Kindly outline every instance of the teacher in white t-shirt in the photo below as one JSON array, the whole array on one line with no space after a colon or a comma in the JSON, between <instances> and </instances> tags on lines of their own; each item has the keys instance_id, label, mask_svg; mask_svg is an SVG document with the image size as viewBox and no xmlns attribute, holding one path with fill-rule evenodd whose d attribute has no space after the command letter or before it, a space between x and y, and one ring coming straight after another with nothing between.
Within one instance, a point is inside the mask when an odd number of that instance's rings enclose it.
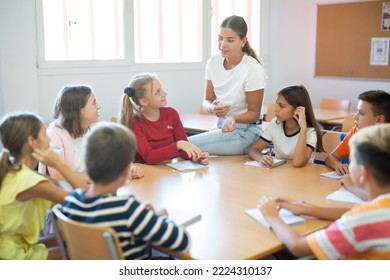
<instances>
[{"instance_id":1,"label":"teacher in white t-shirt","mask_svg":"<svg viewBox=\"0 0 390 280\"><path fill-rule=\"evenodd\" d=\"M217 116L218 120L216 128L208 132L195 135L188 138L190 142L198 146L201 150L212 154L223 155L246 154L253 143L257 140L261 133L261 126L259 122L259 117L263 99L266 75L257 57L255 52L251 47L246 36L247 32L247 25L244 19L238 16L230 16L221 22L218 38L218 43L220 54L212 56L208 61L206 68L206 75L205 98L203 104L204 110Z\"/></svg>"}]
</instances>

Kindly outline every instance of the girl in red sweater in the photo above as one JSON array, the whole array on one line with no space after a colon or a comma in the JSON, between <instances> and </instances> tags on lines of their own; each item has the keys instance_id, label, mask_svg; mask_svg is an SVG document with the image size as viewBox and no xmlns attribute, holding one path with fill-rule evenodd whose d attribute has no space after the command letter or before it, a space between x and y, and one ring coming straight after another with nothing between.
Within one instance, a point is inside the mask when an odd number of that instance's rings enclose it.
<instances>
[{"instance_id":1,"label":"girl in red sweater","mask_svg":"<svg viewBox=\"0 0 390 280\"><path fill-rule=\"evenodd\" d=\"M176 110L170 107L164 107L168 104L166 98L167 94L163 89L156 75L148 73L142 73L134 76L130 82L128 87L125 88L122 100L122 107L121 111L120 122L130 128L136 136L138 146L138 150L134 162L152 164L157 164L163 161L168 160L179 155L184 159L208 165L208 154L203 152L196 146L188 142L187 137L179 116Z\"/></svg>"}]
</instances>

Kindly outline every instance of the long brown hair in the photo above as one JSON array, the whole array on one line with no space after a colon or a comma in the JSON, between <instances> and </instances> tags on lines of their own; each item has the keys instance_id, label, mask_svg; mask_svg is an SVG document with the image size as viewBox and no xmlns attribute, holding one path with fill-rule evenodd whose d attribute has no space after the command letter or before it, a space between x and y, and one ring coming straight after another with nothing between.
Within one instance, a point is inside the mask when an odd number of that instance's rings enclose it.
<instances>
[{"instance_id":1,"label":"long brown hair","mask_svg":"<svg viewBox=\"0 0 390 280\"><path fill-rule=\"evenodd\" d=\"M157 75L150 73L142 73L134 76L129 83L129 84L124 90L122 97L122 103L120 115L120 123L126 126L131 129L133 123L133 119L143 117L140 111L141 105L139 101L140 99L144 98L146 93L151 90L152 84L153 86L153 81L157 79Z\"/></svg>"},{"instance_id":2,"label":"long brown hair","mask_svg":"<svg viewBox=\"0 0 390 280\"><path fill-rule=\"evenodd\" d=\"M62 125L69 133L72 137L77 138L83 136L86 132L81 123L81 109L85 107L87 103L88 99L92 92L92 90L90 87L83 85L70 85L62 88L57 97L55 103L54 108L54 112L53 116L55 119L59 119Z\"/></svg>"},{"instance_id":3,"label":"long brown hair","mask_svg":"<svg viewBox=\"0 0 390 280\"><path fill-rule=\"evenodd\" d=\"M13 171L15 172L21 169L19 162L24 154L24 148L30 136L37 140L39 132L43 123L39 117L31 113L12 113L3 117L0 123L0 135L2 144L4 148L3 149L0 156L0 187L4 178L8 172Z\"/></svg>"},{"instance_id":4,"label":"long brown hair","mask_svg":"<svg viewBox=\"0 0 390 280\"><path fill-rule=\"evenodd\" d=\"M313 109L311 101L309 94L307 90L304 86L300 85L295 85L297 86L292 86L284 88L278 94L278 96L283 96L290 105L295 109L300 106L305 107L306 122L308 127L312 127L315 129L317 137L317 145L316 150L320 152L324 152L325 151L323 147L321 130L319 125L315 118Z\"/></svg>"},{"instance_id":5,"label":"long brown hair","mask_svg":"<svg viewBox=\"0 0 390 280\"><path fill-rule=\"evenodd\" d=\"M243 17L232 15L232 16L225 18L220 25L221 29L223 27L229 28L236 32L239 36L241 40L242 39L246 37L247 33L247 25ZM250 45L249 41L247 39L247 41L243 47L242 46L242 51L248 55L253 57L254 58L260 63L260 61L255 51Z\"/></svg>"}]
</instances>

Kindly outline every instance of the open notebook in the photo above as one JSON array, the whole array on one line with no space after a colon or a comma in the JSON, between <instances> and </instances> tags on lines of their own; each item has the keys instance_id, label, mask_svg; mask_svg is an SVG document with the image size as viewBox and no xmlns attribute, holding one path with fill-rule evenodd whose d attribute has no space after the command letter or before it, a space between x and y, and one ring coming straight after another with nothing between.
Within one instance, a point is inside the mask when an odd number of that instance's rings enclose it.
<instances>
[{"instance_id":1,"label":"open notebook","mask_svg":"<svg viewBox=\"0 0 390 280\"><path fill-rule=\"evenodd\" d=\"M201 219L201 214L199 213L189 212L180 210L168 209L167 210L168 214L168 218L173 221L179 225L187 226Z\"/></svg>"},{"instance_id":2,"label":"open notebook","mask_svg":"<svg viewBox=\"0 0 390 280\"><path fill-rule=\"evenodd\" d=\"M263 167L264 168L271 168L276 167L285 163L286 163L286 160L284 159L280 159L274 158L274 163L272 165L268 166L262 166L259 162L255 161L248 161L244 164L246 165L255 166Z\"/></svg>"},{"instance_id":3,"label":"open notebook","mask_svg":"<svg viewBox=\"0 0 390 280\"><path fill-rule=\"evenodd\" d=\"M187 161L182 161L166 163L165 165L181 172L186 172L198 170L203 169L207 169L207 166L201 164L195 163L190 160L185 160Z\"/></svg>"},{"instance_id":4,"label":"open notebook","mask_svg":"<svg viewBox=\"0 0 390 280\"><path fill-rule=\"evenodd\" d=\"M280 209L279 214L279 215L286 224L291 225L302 224L306 222L306 221L303 217L296 215L289 211L285 209ZM249 209L245 210L245 213L260 223L265 227L269 229L270 228L271 228L270 224L268 223L261 212L256 208L251 208L253 209Z\"/></svg>"},{"instance_id":5,"label":"open notebook","mask_svg":"<svg viewBox=\"0 0 390 280\"><path fill-rule=\"evenodd\" d=\"M328 200L337 201L350 203L359 204L363 203L363 200L348 190L344 187L341 187L336 191L332 193L325 198Z\"/></svg>"},{"instance_id":6,"label":"open notebook","mask_svg":"<svg viewBox=\"0 0 390 280\"><path fill-rule=\"evenodd\" d=\"M339 175L335 172L337 171L333 171L329 172L320 174L321 177L332 179L340 180L342 177L342 175Z\"/></svg>"}]
</instances>

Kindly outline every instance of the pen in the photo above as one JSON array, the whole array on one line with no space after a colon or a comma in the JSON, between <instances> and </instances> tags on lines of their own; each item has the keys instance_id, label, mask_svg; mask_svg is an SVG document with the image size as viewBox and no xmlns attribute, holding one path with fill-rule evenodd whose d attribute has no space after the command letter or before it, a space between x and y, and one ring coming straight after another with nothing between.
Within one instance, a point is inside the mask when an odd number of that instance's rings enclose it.
<instances>
[{"instance_id":1,"label":"pen","mask_svg":"<svg viewBox=\"0 0 390 280\"><path fill-rule=\"evenodd\" d=\"M270 145L269 148L269 156L272 156L273 147Z\"/></svg>"}]
</instances>

